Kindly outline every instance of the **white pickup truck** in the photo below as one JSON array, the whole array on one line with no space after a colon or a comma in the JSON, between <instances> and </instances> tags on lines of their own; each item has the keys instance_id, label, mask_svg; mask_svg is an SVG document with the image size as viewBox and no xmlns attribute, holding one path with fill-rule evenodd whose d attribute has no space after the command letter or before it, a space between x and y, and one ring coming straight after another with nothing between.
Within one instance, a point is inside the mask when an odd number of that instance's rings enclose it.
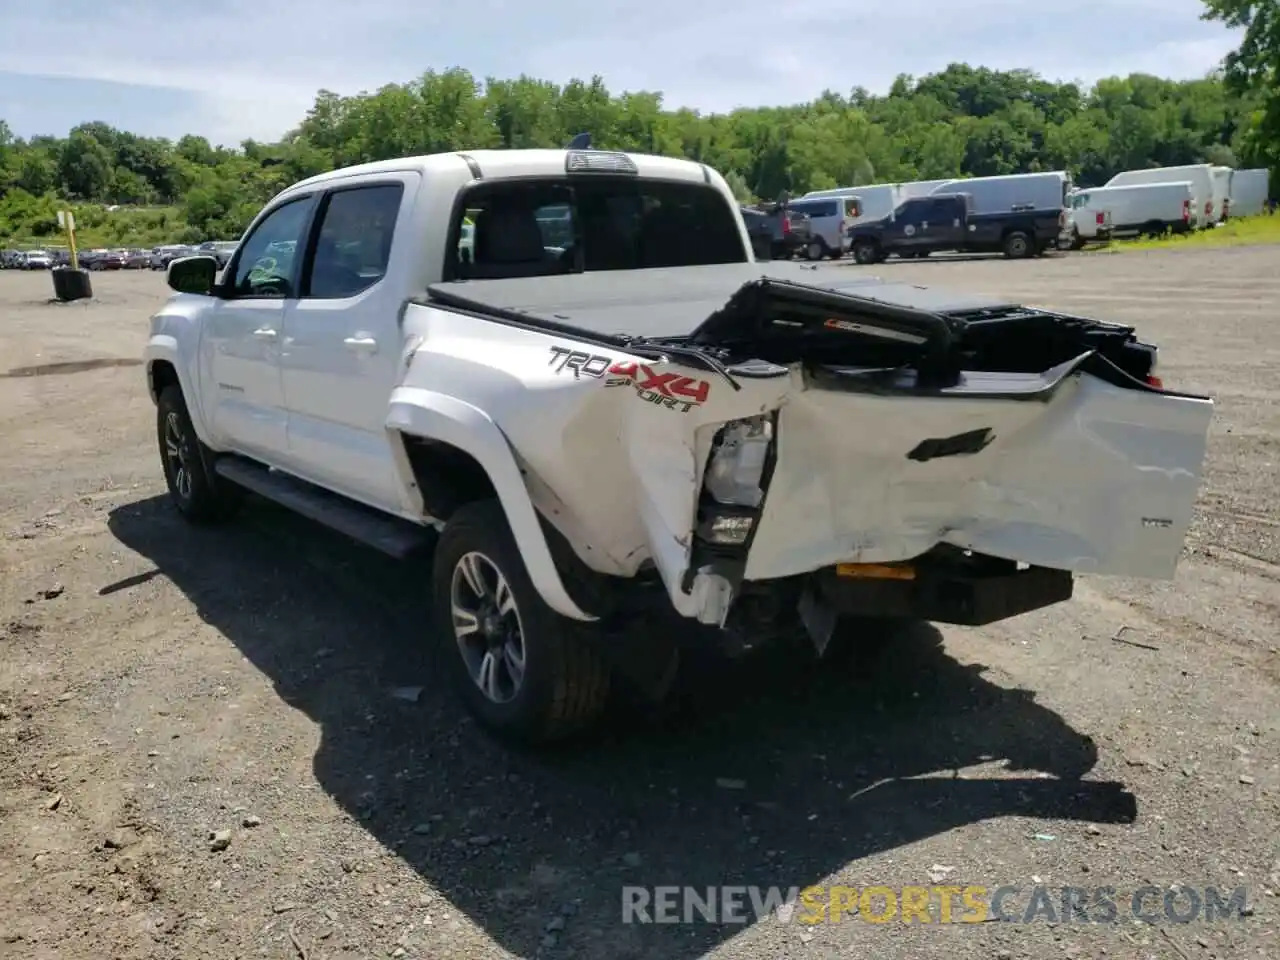
<instances>
[{"instance_id":1,"label":"white pickup truck","mask_svg":"<svg viewBox=\"0 0 1280 960\"><path fill-rule=\"evenodd\" d=\"M176 508L194 523L224 519L246 488L398 557L433 543L431 626L471 711L493 731L537 742L582 728L602 708L613 677L654 681L675 669L681 634L713 633L735 652L767 639L808 634L821 656L840 617L907 617L961 624L985 624L1070 598L1074 573L1171 579L1196 500L1213 403L1162 387L1155 352L1127 327L799 264L756 262L736 201L720 175L698 162L593 150L514 150L453 153L366 164L313 177L282 191L254 220L221 277L211 257L180 258L167 268L174 294L152 319L145 360L165 477ZM674 612L697 628L682 632L659 625Z\"/></svg>"}]
</instances>

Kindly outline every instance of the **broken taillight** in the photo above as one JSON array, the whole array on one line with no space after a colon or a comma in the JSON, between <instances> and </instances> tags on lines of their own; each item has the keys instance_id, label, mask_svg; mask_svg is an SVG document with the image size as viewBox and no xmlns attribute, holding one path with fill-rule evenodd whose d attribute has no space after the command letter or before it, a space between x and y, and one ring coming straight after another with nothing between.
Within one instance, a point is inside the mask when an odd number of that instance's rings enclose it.
<instances>
[{"instance_id":1,"label":"broken taillight","mask_svg":"<svg viewBox=\"0 0 1280 960\"><path fill-rule=\"evenodd\" d=\"M1146 380L1147 384L1156 388L1163 389L1163 382L1160 377L1153 375L1147 375Z\"/></svg>"},{"instance_id":2,"label":"broken taillight","mask_svg":"<svg viewBox=\"0 0 1280 960\"><path fill-rule=\"evenodd\" d=\"M1183 211L1182 218L1185 222L1190 220L1190 200L1183 200Z\"/></svg>"}]
</instances>

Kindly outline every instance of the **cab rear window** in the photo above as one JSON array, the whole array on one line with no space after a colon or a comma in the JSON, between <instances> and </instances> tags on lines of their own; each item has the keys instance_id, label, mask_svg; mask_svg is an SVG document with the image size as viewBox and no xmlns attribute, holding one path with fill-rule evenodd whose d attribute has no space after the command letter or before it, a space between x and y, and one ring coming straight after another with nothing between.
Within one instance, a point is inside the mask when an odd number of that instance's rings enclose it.
<instances>
[{"instance_id":1,"label":"cab rear window","mask_svg":"<svg viewBox=\"0 0 1280 960\"><path fill-rule=\"evenodd\" d=\"M692 183L595 175L584 177L511 181L478 185L466 194L454 225L455 242L447 254L444 276L459 279L494 279L611 270L624 270L746 262L749 254L743 239L741 214L715 187Z\"/></svg>"}]
</instances>

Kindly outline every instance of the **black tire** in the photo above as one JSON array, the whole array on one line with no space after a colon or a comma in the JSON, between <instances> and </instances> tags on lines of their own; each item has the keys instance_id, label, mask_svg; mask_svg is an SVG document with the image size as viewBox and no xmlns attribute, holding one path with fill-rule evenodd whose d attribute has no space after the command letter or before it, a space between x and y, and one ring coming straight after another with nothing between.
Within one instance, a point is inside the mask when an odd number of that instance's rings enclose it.
<instances>
[{"instance_id":1,"label":"black tire","mask_svg":"<svg viewBox=\"0 0 1280 960\"><path fill-rule=\"evenodd\" d=\"M205 525L222 521L232 513L242 498L242 490L210 473L212 453L201 444L194 430L180 386L170 385L162 390L157 403L157 441L167 487L173 503L183 517L194 524Z\"/></svg>"},{"instance_id":2,"label":"black tire","mask_svg":"<svg viewBox=\"0 0 1280 960\"><path fill-rule=\"evenodd\" d=\"M869 239L859 239L853 244L852 251L855 262L861 265L871 265L880 261L880 248L876 241Z\"/></svg>"},{"instance_id":3,"label":"black tire","mask_svg":"<svg viewBox=\"0 0 1280 960\"><path fill-rule=\"evenodd\" d=\"M434 618L445 660L455 688L468 710L481 724L500 737L527 745L540 745L565 738L588 727L604 709L610 689L610 672L594 643L588 625L561 616L546 605L531 581L499 501L487 500L465 505L447 523L436 545L432 575ZM474 639L466 648L454 632L453 595L456 570L461 591L467 582L459 568L467 556L477 554L507 582L513 600L523 663L522 680L501 691L509 696L501 703L484 692L473 675L469 657L485 657L474 648L486 644L489 654L497 650L500 623L494 623L495 640ZM503 654L501 668L509 681L513 678L509 659ZM492 591L493 579L485 585Z\"/></svg>"},{"instance_id":4,"label":"black tire","mask_svg":"<svg viewBox=\"0 0 1280 960\"><path fill-rule=\"evenodd\" d=\"M1003 250L1005 258L1014 259L1020 259L1032 256L1034 252L1034 246L1028 234L1022 231L1015 230L1006 235L1003 242Z\"/></svg>"},{"instance_id":5,"label":"black tire","mask_svg":"<svg viewBox=\"0 0 1280 960\"><path fill-rule=\"evenodd\" d=\"M826 257L828 253L826 242L819 237L810 241L804 249L804 255L807 260L812 261L818 261Z\"/></svg>"}]
</instances>

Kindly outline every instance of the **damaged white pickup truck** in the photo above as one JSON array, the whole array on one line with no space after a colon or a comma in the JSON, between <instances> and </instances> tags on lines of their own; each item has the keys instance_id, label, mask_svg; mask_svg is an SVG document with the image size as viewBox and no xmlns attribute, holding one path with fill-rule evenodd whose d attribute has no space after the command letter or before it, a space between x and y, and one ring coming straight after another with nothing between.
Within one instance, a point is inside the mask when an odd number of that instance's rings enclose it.
<instances>
[{"instance_id":1,"label":"damaged white pickup truck","mask_svg":"<svg viewBox=\"0 0 1280 960\"><path fill-rule=\"evenodd\" d=\"M1161 386L1154 347L1136 340L1130 327L783 262L757 263L736 203L720 174L696 162L591 150L516 150L446 154L373 163L313 177L282 192L254 220L222 275L202 256L172 262L167 280L176 293L152 319L146 359L165 475L177 509L196 523L225 518L246 487L398 557L433 542L434 631L470 710L493 731L538 742L581 728L602 707L613 676L655 680L671 673L681 631L630 628L673 611L738 651L772 637L808 633L821 655L840 616L906 617L980 625L1069 599L1074 573L1172 578L1198 491L1213 403Z\"/></svg>"}]
</instances>

